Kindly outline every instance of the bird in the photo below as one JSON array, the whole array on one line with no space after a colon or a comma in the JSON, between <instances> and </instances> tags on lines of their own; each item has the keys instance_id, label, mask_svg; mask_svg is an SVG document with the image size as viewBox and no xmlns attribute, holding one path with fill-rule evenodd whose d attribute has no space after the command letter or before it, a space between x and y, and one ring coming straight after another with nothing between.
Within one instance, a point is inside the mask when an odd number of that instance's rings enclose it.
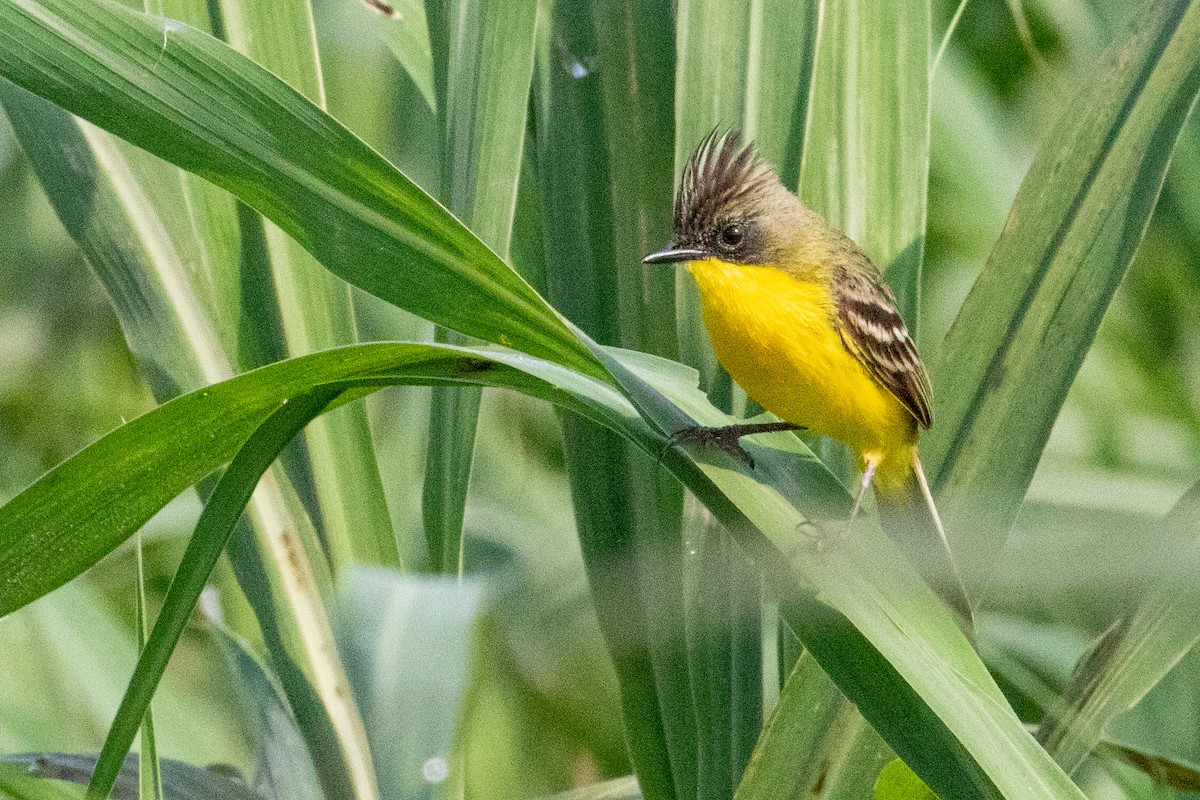
<instances>
[{"instance_id":1,"label":"bird","mask_svg":"<svg viewBox=\"0 0 1200 800\"><path fill-rule=\"evenodd\" d=\"M910 510L916 501L926 508L947 557L950 548L918 454L919 433L933 425L932 390L928 373L882 273L852 239L832 226L783 185L775 168L735 131L713 130L686 161L674 205L674 239L668 247L643 258L644 264L685 264L698 286L702 316L717 360L749 397L784 422L687 428L672 437L673 442L689 439L718 446L753 465L738 440L747 434L803 428L840 440L855 452L862 477L845 530L851 527L871 486L881 507ZM951 558L954 581L962 585ZM951 604L964 605L965 593Z\"/></svg>"}]
</instances>

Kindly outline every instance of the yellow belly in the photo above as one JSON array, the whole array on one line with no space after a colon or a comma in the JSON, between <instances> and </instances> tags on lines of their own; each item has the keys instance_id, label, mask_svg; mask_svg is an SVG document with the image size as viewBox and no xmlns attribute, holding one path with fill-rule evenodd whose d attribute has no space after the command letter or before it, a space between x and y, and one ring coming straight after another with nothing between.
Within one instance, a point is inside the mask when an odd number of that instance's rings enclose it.
<instances>
[{"instance_id":1,"label":"yellow belly","mask_svg":"<svg viewBox=\"0 0 1200 800\"><path fill-rule=\"evenodd\" d=\"M832 298L824 285L800 281L772 267L737 265L711 259L688 264L700 288L703 316L717 359L751 398L782 419L840 440L856 451L861 461L877 462L876 483L884 490L908 480L913 450L918 435L915 420L894 395L877 383L845 348L832 324Z\"/></svg>"}]
</instances>

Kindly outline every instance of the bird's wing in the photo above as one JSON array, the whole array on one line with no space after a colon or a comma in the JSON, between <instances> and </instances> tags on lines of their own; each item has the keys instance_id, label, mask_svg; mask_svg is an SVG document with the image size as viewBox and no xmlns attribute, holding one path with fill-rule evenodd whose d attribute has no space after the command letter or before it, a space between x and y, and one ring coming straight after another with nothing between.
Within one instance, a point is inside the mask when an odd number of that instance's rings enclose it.
<instances>
[{"instance_id":1,"label":"bird's wing","mask_svg":"<svg viewBox=\"0 0 1200 800\"><path fill-rule=\"evenodd\" d=\"M843 345L866 369L871 376L890 391L910 412L923 429L932 425L931 388L927 372L914 343L897 309L894 295L862 252L853 252L855 263L852 267L840 266L835 269L834 292L836 302L835 325Z\"/></svg>"}]
</instances>

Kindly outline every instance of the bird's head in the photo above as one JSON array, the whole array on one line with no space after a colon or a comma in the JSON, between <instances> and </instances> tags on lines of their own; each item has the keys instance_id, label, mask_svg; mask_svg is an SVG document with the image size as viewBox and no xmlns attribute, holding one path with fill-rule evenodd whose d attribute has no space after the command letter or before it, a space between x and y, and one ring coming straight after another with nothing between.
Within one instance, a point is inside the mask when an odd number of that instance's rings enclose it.
<instances>
[{"instance_id":1,"label":"bird's head","mask_svg":"<svg viewBox=\"0 0 1200 800\"><path fill-rule=\"evenodd\" d=\"M673 263L714 258L731 263L762 265L781 263L799 234L818 217L802 205L798 198L784 187L772 165L759 156L752 144L743 144L739 133L731 131L721 135L715 130L702 141L685 166L674 208L674 241L669 247L644 257L644 263Z\"/></svg>"}]
</instances>

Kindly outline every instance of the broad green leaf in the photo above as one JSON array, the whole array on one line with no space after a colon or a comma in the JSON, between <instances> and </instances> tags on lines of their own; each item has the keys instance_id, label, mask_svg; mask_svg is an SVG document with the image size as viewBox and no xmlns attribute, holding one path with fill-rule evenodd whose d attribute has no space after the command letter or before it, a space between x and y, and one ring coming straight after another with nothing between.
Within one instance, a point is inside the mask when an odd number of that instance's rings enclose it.
<instances>
[{"instance_id":1,"label":"broad green leaf","mask_svg":"<svg viewBox=\"0 0 1200 800\"><path fill-rule=\"evenodd\" d=\"M0 615L11 612L79 574L129 536L170 499L230 460L257 427L284 401L327 383L356 382L375 386L400 383L463 384L496 383L499 377L517 386L535 386L545 395L559 397L545 382L521 371L521 364L535 364L538 372L569 387L592 403L607 402L601 406L637 418L616 392L591 379L503 349L491 354L446 346L394 344L342 348L283 362L180 397L119 428L60 465L0 509L0 573L6 576L0 588ZM513 366L493 366L493 359L511 360Z\"/></svg>"},{"instance_id":2,"label":"broad green leaf","mask_svg":"<svg viewBox=\"0 0 1200 800\"><path fill-rule=\"evenodd\" d=\"M481 607L481 586L443 578L414 578L379 570L355 570L343 577L339 607L339 644L357 700L364 709L383 797L430 798L441 796L443 785L460 766L452 749L457 725L467 689L473 632Z\"/></svg>"},{"instance_id":3,"label":"broad green leaf","mask_svg":"<svg viewBox=\"0 0 1200 800\"><path fill-rule=\"evenodd\" d=\"M1163 522L1168 531L1161 546L1174 555L1163 574L1150 584L1129 615L1118 622L1079 663L1063 694L1070 707L1048 718L1039 736L1049 751L1067 772L1074 772L1103 739L1113 718L1136 705L1200 640L1200 593L1193 578L1200 561L1200 540L1195 536L1200 523L1200 484L1195 485Z\"/></svg>"},{"instance_id":4,"label":"broad green leaf","mask_svg":"<svg viewBox=\"0 0 1200 800\"><path fill-rule=\"evenodd\" d=\"M1015 200L1004 231L945 340L934 373L937 424L926 438L926 455L951 537L960 537L956 551L973 554L965 565L969 584L979 587L992 569L1012 521L1022 501L1053 424L1104 313L1136 249L1159 194L1172 146L1200 88L1200 8L1183 0L1151 3L1094 69L1085 87L1075 92L1050 130Z\"/></svg>"},{"instance_id":5,"label":"broad green leaf","mask_svg":"<svg viewBox=\"0 0 1200 800\"><path fill-rule=\"evenodd\" d=\"M127 341L157 397L162 401L184 391L234 376L236 370L213 318L214 301L231 291L215 287L221 277L215 273L192 283L188 267L195 262L182 252L188 245L177 236L179 227L159 209L184 206L176 168L150 159L135 149L121 146L119 141L5 81L0 84L0 97L13 128L58 215L85 255L111 300ZM215 247L219 239L214 234L205 238ZM152 199L145 191L152 186L158 194ZM235 226L233 249L237 247Z\"/></svg>"},{"instance_id":6,"label":"broad green leaf","mask_svg":"<svg viewBox=\"0 0 1200 800\"><path fill-rule=\"evenodd\" d=\"M930 13L928 0L907 0L885 4L851 0L826 6L817 36L814 74L800 176L801 199L862 246L887 277L910 329L916 334L919 320L921 265L923 259L929 164L930 107L929 90Z\"/></svg>"},{"instance_id":7,"label":"broad green leaf","mask_svg":"<svg viewBox=\"0 0 1200 800\"><path fill-rule=\"evenodd\" d=\"M109 795L150 705L151 699L206 583L257 483L282 450L308 422L321 412L345 388L334 384L287 401L252 434L229 465L210 496L163 602L163 607L155 623L108 734L89 783L89 793L103 798ZM346 753L346 774L321 776L328 795L333 798L374 796L373 773L355 774L356 756L361 759L363 753ZM369 756L360 763L370 768ZM365 778L368 786L354 785Z\"/></svg>"},{"instance_id":8,"label":"broad green leaf","mask_svg":"<svg viewBox=\"0 0 1200 800\"><path fill-rule=\"evenodd\" d=\"M539 12L535 0L504 3L479 3L468 0L437 0L434 29L444 34L433 43L446 63L445 94L439 106L442 202L503 259L509 255L521 168ZM438 571L461 572L462 527L476 436L481 389L433 389L422 510L431 564ZM466 344L467 340L439 331L439 340Z\"/></svg>"},{"instance_id":9,"label":"broad green leaf","mask_svg":"<svg viewBox=\"0 0 1200 800\"><path fill-rule=\"evenodd\" d=\"M178 23L148 18L105 0L82 3L75 0L20 0L0 5L0 74L146 149L223 186L274 221L337 274L365 290L445 326L489 341L499 341L598 375L600 371L561 318L508 267L433 200L342 127L285 84L216 41ZM110 30L123 33L115 45Z\"/></svg>"},{"instance_id":10,"label":"broad green leaf","mask_svg":"<svg viewBox=\"0 0 1200 800\"><path fill-rule=\"evenodd\" d=\"M603 136L611 197L612 264L618 278L615 284L621 346L672 358L677 348L674 324L674 277L671 271L641 264L641 257L662 247L672 234L672 196L674 184L674 105L675 45L671 2L663 0L630 3L619 0L599 0L591 6L595 49L590 52L566 52L562 66L573 71L578 63L586 72L590 58L599 78Z\"/></svg>"},{"instance_id":11,"label":"broad green leaf","mask_svg":"<svg viewBox=\"0 0 1200 800\"><path fill-rule=\"evenodd\" d=\"M689 797L683 786L694 785L696 746L692 693L688 683L680 558L668 548L683 546L671 532L679 530L679 498L670 478L608 430L568 415L563 418L564 441L576 521L595 606L620 683L626 741L646 798ZM648 112L670 124L653 102L664 100L668 87L643 82L647 97L609 103L622 75L608 74L603 65L632 57L628 42L608 42L617 52L602 52L593 14L575 12L563 4L556 4L549 33L541 38L534 109L545 238L547 291L552 302L593 337L604 344L620 344L633 323L623 322L622 307L631 315L643 312L661 317L663 306L638 308L641 267L633 245L618 243L617 228L628 238L632 208L626 208L635 160L626 164L623 184L614 187L611 136L624 148L630 102L650 104ZM643 191L640 202L661 204L652 210L655 220L669 210L670 176L657 175L663 193L649 199ZM635 11L607 10L613 26ZM663 30L666 21L657 20L653 30ZM616 206L626 212L618 222Z\"/></svg>"},{"instance_id":12,"label":"broad green leaf","mask_svg":"<svg viewBox=\"0 0 1200 800\"><path fill-rule=\"evenodd\" d=\"M774 587L786 601L785 618L842 689L932 786L956 797L992 797L991 781L1010 794L1033 785L1050 797L1078 797L1075 789L1024 730L945 610L891 547L888 539L868 522L836 547L796 511L787 497L801 496L840 519L850 499L818 460L797 444L789 453L750 445L759 466L758 477L783 482L775 489L722 457L697 464L674 450L663 452L664 442L608 384L505 350L469 350L430 345L381 344L344 348L273 365L176 400L114 431L47 475L0 510L0 561L13 579L0 588L0 609L19 605L70 577L135 530L158 505L233 455L252 430L285 400L327 383L354 383L366 388L401 382L464 383L487 381L549 399L621 432L645 452L656 454L763 562ZM639 379L605 350L596 352L640 398L658 399L683 414L640 380L651 377L698 421L715 425L729 419L710 406L696 387L696 373L647 356L622 355L645 376ZM90 541L91 553L76 559L53 542L64 535L75 545ZM80 522L99 527L91 534L78 532ZM786 563L766 547L768 541L786 555ZM78 508L88 508L93 517L82 521Z\"/></svg>"},{"instance_id":13,"label":"broad green leaf","mask_svg":"<svg viewBox=\"0 0 1200 800\"><path fill-rule=\"evenodd\" d=\"M738 129L789 176L793 188L803 134L818 11L817 4L780 2L738 3L721 0L691 0L676 5L676 41L674 174L679 174L698 143L713 129ZM696 588L689 599L689 655L698 727L701 797L727 798L737 785L761 728L762 682L761 615L758 570L748 563L719 525L694 518L688 521L689 570ZM717 405L738 413L746 408L746 398L717 363L700 317L698 290L686 269L675 272L680 359L701 369L701 384Z\"/></svg>"},{"instance_id":14,"label":"broad green leaf","mask_svg":"<svg viewBox=\"0 0 1200 800\"><path fill-rule=\"evenodd\" d=\"M319 419L304 432L327 550L335 576L349 560L399 566L400 559L384 496L364 407L356 406ZM264 223L266 247L287 353L298 355L358 341L349 287L322 267L298 241L270 222ZM219 0L227 36L232 46L288 83L323 109L326 104L310 4L285 0Z\"/></svg>"},{"instance_id":15,"label":"broad green leaf","mask_svg":"<svg viewBox=\"0 0 1200 800\"><path fill-rule=\"evenodd\" d=\"M840 694L809 652L804 652L796 662L783 687L779 700L764 729L751 760L734 796L736 800L791 800L811 791L817 784L824 768L824 743L844 702Z\"/></svg>"},{"instance_id":16,"label":"broad green leaf","mask_svg":"<svg viewBox=\"0 0 1200 800\"><path fill-rule=\"evenodd\" d=\"M609 199L597 209L585 208L567 231L575 234L574 253L584 244L591 214L598 211L611 260L601 267L612 281L595 286L593 291L611 296L600 307L615 316L602 324L616 331L621 346L672 358L678 348L674 318L674 277L670 271L644 266L639 260L671 236L672 219L675 46L671 1L630 2L599 0L590 8L590 31L582 19L568 26L577 29L566 52L551 54L556 66L577 79L594 69L599 88L599 106L586 111L597 125L598 141L588 136L574 157L589 160L602 153ZM612 440L593 445L610 452L583 451L577 458L592 460L591 465L577 463L571 474L572 483L594 481L605 463L619 462L624 484L583 513L604 514L604 505L624 507L613 526L612 516L578 521L580 528L600 535L585 546L585 553L621 548L633 559L637 589L646 603L646 655L653 673L658 703L646 710L660 715L670 766L673 797L686 800L700 796L695 688L685 656L685 618L681 526L682 494L677 484L651 461ZM555 253L548 270L563 270L562 282L573 281L571 261L557 261L567 253ZM648 777L640 772L643 792L652 798L660 796ZM603 562L590 559L589 570L603 569ZM599 603L616 600L597 597Z\"/></svg>"},{"instance_id":17,"label":"broad green leaf","mask_svg":"<svg viewBox=\"0 0 1200 800\"><path fill-rule=\"evenodd\" d=\"M877 733L852 706L845 706L835 723L825 751L825 769L817 795L822 800L855 800L870 796L882 771L894 755Z\"/></svg>"},{"instance_id":18,"label":"broad green leaf","mask_svg":"<svg viewBox=\"0 0 1200 800\"><path fill-rule=\"evenodd\" d=\"M569 52L559 64L576 76L575 63L595 70L599 85L599 107L589 112L600 120L600 149L605 158L610 199L601 209L608 214L611 261L606 267L614 282L595 287L595 291L615 295L615 324L620 346L673 358L678 348L674 318L674 277L670 271L641 265L641 258L671 237L672 217L675 48L671 1L665 0L631 3L620 0L600 0L591 5L592 40L587 50ZM669 757L674 799L689 800L703 796L705 776L701 774L695 685L686 657L686 604L681 529L683 497L680 488L658 465L614 441L599 444L611 450L605 459L621 459L624 484L602 502L625 507L617 526L601 517L579 525L608 540L601 548L624 548L633 558L637 590L646 603L646 653L654 675L659 713ZM572 482L593 481L603 461L598 456L592 465L577 464L571 475ZM646 797L658 797L647 778L641 784ZM549 269L570 270L570 262L551 261ZM592 158L590 140L578 158ZM582 234L584 215L572 226ZM604 564L592 561L588 569L602 569ZM586 450L579 458L593 458Z\"/></svg>"},{"instance_id":19,"label":"broad green leaf","mask_svg":"<svg viewBox=\"0 0 1200 800\"><path fill-rule=\"evenodd\" d=\"M1121 759L1150 776L1159 784L1190 793L1200 791L1200 765L1163 755L1147 752L1143 749L1130 747L1119 743L1111 742L1104 745L1104 751L1114 753Z\"/></svg>"},{"instance_id":20,"label":"broad green leaf","mask_svg":"<svg viewBox=\"0 0 1200 800\"><path fill-rule=\"evenodd\" d=\"M84 797L82 789L75 791L56 781L85 785L96 766L96 756L59 753L32 753L0 757L0 775L12 775L6 780L12 780L18 770L28 781L35 781L49 787L45 793L16 794L17 800L55 800ZM226 800L259 800L258 796L237 780L226 776L216 769L208 769L172 760L163 760L162 768L166 800L210 800L216 796ZM130 756L123 765L112 795L113 800L135 800L138 796L138 773L136 756ZM44 781L47 777L57 782Z\"/></svg>"}]
</instances>

